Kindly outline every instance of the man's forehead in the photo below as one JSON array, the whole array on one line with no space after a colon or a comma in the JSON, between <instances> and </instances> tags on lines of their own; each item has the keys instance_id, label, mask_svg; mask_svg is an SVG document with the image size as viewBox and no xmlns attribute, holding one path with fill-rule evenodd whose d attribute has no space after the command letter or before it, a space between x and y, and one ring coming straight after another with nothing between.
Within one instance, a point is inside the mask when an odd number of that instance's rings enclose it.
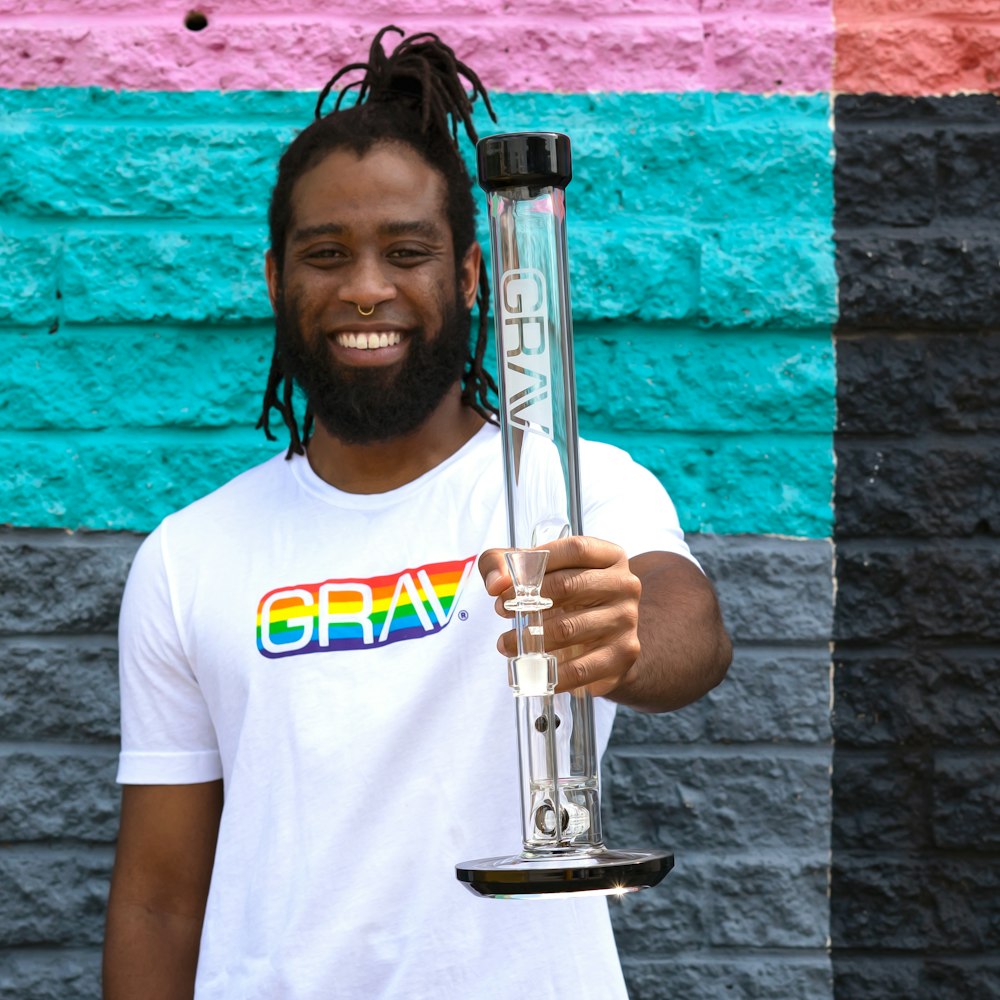
<instances>
[{"instance_id":1,"label":"man's forehead","mask_svg":"<svg viewBox=\"0 0 1000 1000\"><path fill-rule=\"evenodd\" d=\"M293 222L291 238L298 239L313 235L349 235L352 231L376 229L380 235L419 235L442 238L450 231L446 212L447 194L445 177L417 152L406 146L379 144L361 155L350 149L335 149L302 175L294 185L291 198Z\"/></svg>"}]
</instances>

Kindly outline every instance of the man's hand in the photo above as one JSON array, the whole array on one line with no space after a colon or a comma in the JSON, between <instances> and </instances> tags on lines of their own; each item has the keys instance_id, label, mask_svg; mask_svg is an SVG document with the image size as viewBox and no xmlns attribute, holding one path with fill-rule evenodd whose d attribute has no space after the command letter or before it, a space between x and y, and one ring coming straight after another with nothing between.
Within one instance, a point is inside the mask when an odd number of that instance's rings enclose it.
<instances>
[{"instance_id":1,"label":"man's hand","mask_svg":"<svg viewBox=\"0 0 1000 1000\"><path fill-rule=\"evenodd\" d=\"M619 686L640 655L638 628L642 582L631 572L625 552L615 544L590 537L573 536L539 546L550 551L542 594L553 601L553 607L543 614L546 650L558 658L558 691L587 686L593 695L606 695ZM484 551L478 563L489 594L496 597L497 613L507 618L514 617L502 605L515 595L502 548ZM496 647L506 656L514 656L517 648L514 629L501 634Z\"/></svg>"},{"instance_id":2,"label":"man's hand","mask_svg":"<svg viewBox=\"0 0 1000 1000\"><path fill-rule=\"evenodd\" d=\"M575 536L541 546L551 551L541 593L555 603L544 615L546 650L558 657L558 691L587 685L591 692L644 711L670 711L698 699L723 679L733 655L712 585L692 561L674 552L649 552L627 559L621 547L595 538ZM496 607L500 616L513 617L502 606L514 593L501 548L484 551L478 564L489 594L497 598ZM499 637L498 648L507 657L516 654L516 637L512 629Z\"/></svg>"}]
</instances>

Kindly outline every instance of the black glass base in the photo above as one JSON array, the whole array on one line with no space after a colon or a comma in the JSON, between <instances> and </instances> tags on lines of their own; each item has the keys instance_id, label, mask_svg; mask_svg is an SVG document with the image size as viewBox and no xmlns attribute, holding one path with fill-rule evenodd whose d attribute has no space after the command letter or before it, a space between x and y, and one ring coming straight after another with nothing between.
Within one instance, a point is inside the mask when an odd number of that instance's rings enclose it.
<instances>
[{"instance_id":1,"label":"black glass base","mask_svg":"<svg viewBox=\"0 0 1000 1000\"><path fill-rule=\"evenodd\" d=\"M482 859L456 864L456 877L476 895L500 899L549 897L582 893L610 895L620 895L657 885L674 866L674 855L669 852L619 851L606 849L592 853L573 855L527 857L523 855Z\"/></svg>"}]
</instances>

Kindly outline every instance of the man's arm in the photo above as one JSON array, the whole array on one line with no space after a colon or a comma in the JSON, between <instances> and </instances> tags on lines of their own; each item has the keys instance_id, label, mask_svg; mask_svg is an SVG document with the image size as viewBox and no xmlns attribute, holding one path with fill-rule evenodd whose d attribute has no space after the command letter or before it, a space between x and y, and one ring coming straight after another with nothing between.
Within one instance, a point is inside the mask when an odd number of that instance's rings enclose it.
<instances>
[{"instance_id":1,"label":"man's arm","mask_svg":"<svg viewBox=\"0 0 1000 1000\"><path fill-rule=\"evenodd\" d=\"M712 585L691 561L676 553L648 552L628 560L621 547L598 539L578 536L547 544L550 554L542 593L555 603L545 615L546 648L558 657L559 691L586 685L594 693L644 711L666 711L679 708L699 698L723 679L731 660L732 651ZM482 554L479 565L489 593L497 598L497 611L510 618L501 605L513 592L503 559L503 550L495 549ZM513 630L501 636L497 647L508 657L517 650Z\"/></svg>"},{"instance_id":2,"label":"man's arm","mask_svg":"<svg viewBox=\"0 0 1000 1000\"><path fill-rule=\"evenodd\" d=\"M109 901L104 953L103 1000L177 1000L193 997L201 931L210 880L223 801L222 780L186 785L127 785L123 787L121 825Z\"/></svg>"}]
</instances>

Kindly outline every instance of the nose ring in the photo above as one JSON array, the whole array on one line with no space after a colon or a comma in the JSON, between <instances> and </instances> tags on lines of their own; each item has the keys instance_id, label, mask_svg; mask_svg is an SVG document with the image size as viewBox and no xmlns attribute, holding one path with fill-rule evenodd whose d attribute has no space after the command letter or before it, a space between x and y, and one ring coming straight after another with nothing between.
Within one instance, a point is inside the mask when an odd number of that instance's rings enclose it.
<instances>
[{"instance_id":1,"label":"nose ring","mask_svg":"<svg viewBox=\"0 0 1000 1000\"><path fill-rule=\"evenodd\" d=\"M360 304L357 304L357 308L360 315L364 317L372 316L375 308L374 304L372 305L366 310L361 307Z\"/></svg>"}]
</instances>

